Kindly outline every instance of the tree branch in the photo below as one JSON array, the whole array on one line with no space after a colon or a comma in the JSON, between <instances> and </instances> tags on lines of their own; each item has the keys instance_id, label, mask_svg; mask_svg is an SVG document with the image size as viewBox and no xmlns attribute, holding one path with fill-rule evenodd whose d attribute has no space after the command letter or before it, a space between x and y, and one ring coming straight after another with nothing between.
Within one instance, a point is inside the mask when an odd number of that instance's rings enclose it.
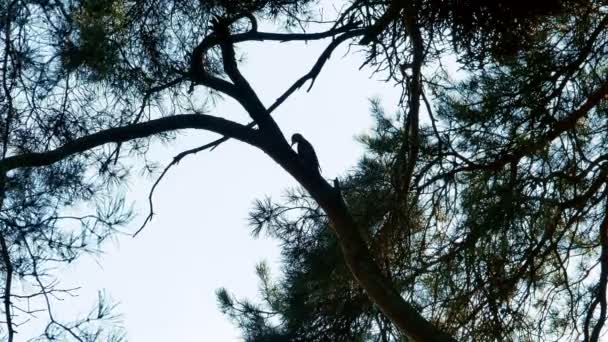
<instances>
[{"instance_id":1,"label":"tree branch","mask_svg":"<svg viewBox=\"0 0 608 342\"><path fill-rule=\"evenodd\" d=\"M269 114L267 110L249 83L239 70L231 34L227 22L221 19L217 18L213 20L214 31L214 35L219 40L222 54L222 61L224 70L234 85L234 93L230 95L241 104L257 124L261 130L264 130L273 135L280 135L280 130L276 123Z\"/></svg>"},{"instance_id":2,"label":"tree branch","mask_svg":"<svg viewBox=\"0 0 608 342\"><path fill-rule=\"evenodd\" d=\"M308 80L314 80L333 51L340 44L350 38L363 34L363 29L352 30L357 27L357 23L350 23L337 28L333 28L327 31L315 33L272 33L258 32L255 28L246 33L230 34L229 25L235 21L217 18L213 20L214 32L203 40L194 50L192 56L191 73L195 81L232 97L241 103L247 110L257 124L261 124L261 129L267 126L276 133L278 129L275 122L271 119L269 114ZM290 87L267 111L251 86L239 71L234 50L234 44L247 41L260 41L267 40L284 42L289 41L303 41L324 39L344 32L347 32L330 43L310 72L300 79ZM222 59L224 70L233 83L228 82L207 73L203 67L204 53L215 45L220 45L222 53Z\"/></svg>"},{"instance_id":3,"label":"tree branch","mask_svg":"<svg viewBox=\"0 0 608 342\"><path fill-rule=\"evenodd\" d=\"M105 130L86 136L82 137L53 150L42 152L27 153L9 157L4 160L0 161L0 170L6 172L17 168L47 166L78 153L109 143L117 143L150 136L160 133L183 129L201 129L224 135L247 143L254 146L259 146L260 138L257 131L235 122L213 116L201 114L185 114L172 116Z\"/></svg>"},{"instance_id":4,"label":"tree branch","mask_svg":"<svg viewBox=\"0 0 608 342\"><path fill-rule=\"evenodd\" d=\"M423 188L431 184L440 179L446 178L450 178L461 172L467 172L483 170L498 170L507 164L518 161L522 158L533 154L539 151L565 132L574 129L578 120L586 116L588 112L598 105L601 101L605 101L608 96L608 81L602 84L596 91L592 93L582 105L554 124L549 131L532 140L513 149L511 152L496 156L493 160L485 162L472 160L467 166L458 167L444 173L434 176L419 187Z\"/></svg>"},{"instance_id":5,"label":"tree branch","mask_svg":"<svg viewBox=\"0 0 608 342\"><path fill-rule=\"evenodd\" d=\"M270 141L265 141L261 148L266 153L289 173L309 192L312 197L327 214L331 222L331 227L336 235L346 263L354 277L371 299L380 309L399 329L403 334L409 336L415 341L456 341L451 337L445 334L428 321L409 303L404 299L390 280L385 277L375 261L358 229L357 225L339 192L334 188L320 175L301 163L296 153L291 149L287 143L283 144Z\"/></svg>"},{"instance_id":6,"label":"tree branch","mask_svg":"<svg viewBox=\"0 0 608 342\"><path fill-rule=\"evenodd\" d=\"M300 78L277 99L269 108L270 113L279 106L290 96L297 90L304 85L307 81L311 81L307 91L311 90L317 77L325 64L329 59L334 50L342 43L347 40L363 34L366 31L362 29L357 29L339 36L332 41L321 54L309 72Z\"/></svg>"},{"instance_id":7,"label":"tree branch","mask_svg":"<svg viewBox=\"0 0 608 342\"><path fill-rule=\"evenodd\" d=\"M407 138L403 147L406 147L401 155L407 155L403 177L404 182L400 191L403 192L407 200L407 194L409 193L413 174L418 157L419 145L419 120L420 104L422 91L421 74L421 70L424 60L424 47L420 29L416 20L416 13L411 5L407 7L411 12L406 14L405 20L407 29L412 41L412 54L413 58L412 67L412 76L408 83L409 100L408 103L407 127L408 131Z\"/></svg>"},{"instance_id":8,"label":"tree branch","mask_svg":"<svg viewBox=\"0 0 608 342\"><path fill-rule=\"evenodd\" d=\"M261 103L255 92L238 70L233 45L228 27L219 18L214 21L215 35L220 42L224 69L238 90L232 96L241 103L263 132L261 144L257 146L271 157L297 180L311 195L328 215L342 250L346 263L354 276L370 297L400 330L404 334L418 341L454 341L451 337L441 332L417 312L415 308L403 299L390 280L383 276L382 272L375 262L346 205L338 192L317 173L310 170L302 164L298 156L290 147L278 126ZM328 54L320 57L321 62L317 65L322 66L332 49L328 49ZM287 91L287 96L298 88L298 82ZM315 68L310 75L314 76ZM279 98L278 103L284 101Z\"/></svg>"},{"instance_id":9,"label":"tree branch","mask_svg":"<svg viewBox=\"0 0 608 342\"><path fill-rule=\"evenodd\" d=\"M339 36L330 43L319 57L309 72L300 78L267 109L269 114L281 105L284 101L309 80L311 80L311 83L307 90L308 92L313 86L316 78L331 55L332 52L343 42L347 40L363 33L364 29L358 29ZM184 151L175 156L171 163L167 165L152 187L148 196L149 208L149 213L142 225L132 236L137 236L146 225L154 217L153 202L152 198L156 188L160 182L164 177L170 168L179 163L182 159L188 155L195 154L204 150L210 149L212 150L222 143L231 138L224 136L223 137L196 148ZM256 126L256 122L252 122L246 125L247 128L252 128Z\"/></svg>"},{"instance_id":10,"label":"tree branch","mask_svg":"<svg viewBox=\"0 0 608 342\"><path fill-rule=\"evenodd\" d=\"M424 61L424 44L416 17L416 10L410 4L403 18L404 24L411 39L411 53L412 57L411 70L412 74L409 78L402 68L402 72L406 81L405 85L407 92L408 99L407 103L408 109L404 127L407 133L402 139L396 158L396 165L393 179L395 190L395 204L407 206L415 168L418 160L419 148L419 117L422 92L422 78L421 71ZM390 222L379 229L375 243L380 249L386 248L391 249L390 245L394 231L403 227L399 215L391 215Z\"/></svg>"},{"instance_id":11,"label":"tree branch","mask_svg":"<svg viewBox=\"0 0 608 342\"><path fill-rule=\"evenodd\" d=\"M600 263L600 274L597 286L595 290L595 297L590 306L584 324L584 329L585 341L595 342L599 341L601 331L605 323L607 314L607 301L606 297L608 278L608 200L607 198L602 222L599 229L600 244L601 248ZM596 308L599 303L600 307L600 313L591 333L589 337L589 330L591 321Z\"/></svg>"},{"instance_id":12,"label":"tree branch","mask_svg":"<svg viewBox=\"0 0 608 342\"><path fill-rule=\"evenodd\" d=\"M147 224L147 223L151 221L154 215L153 204L153 195L157 186L164 177L169 170L171 168L179 163L186 156L198 153L207 149L214 149L217 145L217 141L224 139L223 142L227 140L226 136L217 140L201 146L191 149L182 152L175 156L171 162L165 168L161 174L157 179L153 185L148 196L149 208L149 213L141 226L133 235L134 238L140 233Z\"/></svg>"},{"instance_id":13,"label":"tree branch","mask_svg":"<svg viewBox=\"0 0 608 342\"><path fill-rule=\"evenodd\" d=\"M349 32L349 31L358 27L358 23L353 22L345 25L322 32L308 33L281 33L259 32L257 30L253 30L243 33L239 33L232 35L231 40L234 44L243 42L254 41L274 41L283 42L320 40L335 36L339 34ZM212 34L204 38L196 48L199 51L203 53L215 46L220 44L220 40L216 35Z\"/></svg>"},{"instance_id":14,"label":"tree branch","mask_svg":"<svg viewBox=\"0 0 608 342\"><path fill-rule=\"evenodd\" d=\"M377 39L378 35L384 31L389 24L398 16L403 6L398 0L394 0L390 2L385 13L369 28L364 36L360 41L359 44L366 45Z\"/></svg>"},{"instance_id":15,"label":"tree branch","mask_svg":"<svg viewBox=\"0 0 608 342\"><path fill-rule=\"evenodd\" d=\"M4 290L3 301L5 313L8 336L8 342L12 342L14 338L14 331L12 319L11 306L11 293L13 270L12 264L6 241L3 233L0 233L0 247L2 250L2 259L6 269L6 276Z\"/></svg>"},{"instance_id":16,"label":"tree branch","mask_svg":"<svg viewBox=\"0 0 608 342\"><path fill-rule=\"evenodd\" d=\"M268 113L270 114L292 95L296 91L303 86L309 79L311 83L307 89L307 92L311 90L317 77L335 49L342 43L347 40L355 37L365 32L365 29L357 29L339 36L330 43L319 57L316 62L308 73L304 75L299 79L279 97L277 99L268 109ZM212 150L224 142L231 138L225 136L216 140L204 145L205 149L209 148ZM256 122L251 122L245 126L251 128L256 126Z\"/></svg>"}]
</instances>

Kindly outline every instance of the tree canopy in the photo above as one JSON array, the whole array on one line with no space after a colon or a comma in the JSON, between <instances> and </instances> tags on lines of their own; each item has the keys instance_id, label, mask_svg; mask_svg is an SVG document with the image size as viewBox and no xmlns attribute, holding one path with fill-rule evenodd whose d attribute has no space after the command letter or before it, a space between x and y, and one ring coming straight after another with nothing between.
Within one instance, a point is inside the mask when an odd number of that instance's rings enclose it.
<instances>
[{"instance_id":1,"label":"tree canopy","mask_svg":"<svg viewBox=\"0 0 608 342\"><path fill-rule=\"evenodd\" d=\"M338 2L335 18L319 18L317 1L10 0L0 4L2 79L0 119L0 245L3 328L7 341L15 341L15 311L29 312L25 304L32 298L42 298L50 321L41 340L120 340L121 333L103 328L116 319L103 297L91 316L64 323L53 316L53 295L71 291L58 287L49 269L95 251L133 217L117 190L134 168L154 171L146 157L154 141L173 141L178 130L197 129L218 133L224 137L179 154L160 176L187 155L211 149L231 138L261 149L303 187L290 193L285 202L259 201L250 216L256 233L265 232L282 241L285 259L284 276L273 282L264 266L258 267L265 303L261 306L236 299L223 290L218 293L224 310L239 323L247 339L258 341L283 340L387 341L405 339L414 341L580 339L598 341L606 318L606 286L608 279L607 93L606 55L608 8L602 0L570 0L541 2L430 0L373 2L358 0ZM368 55L365 64L404 90L395 118L387 115L376 102L371 108L378 121L375 131L362 138L369 151L355 171L330 184L293 151L271 114L297 90L314 82L335 49L342 44L356 46ZM313 67L271 104L263 103L240 69L243 42L328 40ZM237 100L252 120L242 123L212 114L212 100L223 96ZM70 207L80 202L95 203L99 209L83 216L69 215ZM261 31L260 21L274 21L278 32ZM153 214L151 193L149 221Z\"/></svg>"}]
</instances>

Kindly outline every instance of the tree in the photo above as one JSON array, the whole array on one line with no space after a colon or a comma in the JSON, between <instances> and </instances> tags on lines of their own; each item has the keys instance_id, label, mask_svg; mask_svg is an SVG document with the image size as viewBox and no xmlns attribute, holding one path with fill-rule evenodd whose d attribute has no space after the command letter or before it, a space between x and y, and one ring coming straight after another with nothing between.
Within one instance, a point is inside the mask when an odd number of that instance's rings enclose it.
<instances>
[{"instance_id":1,"label":"tree","mask_svg":"<svg viewBox=\"0 0 608 342\"><path fill-rule=\"evenodd\" d=\"M410 111L390 121L376 103L372 108L379 124L374 134L364 140L370 151L355 172L345 176L343 194L377 261L401 293L436 326L459 339L476 341L517 340L599 340L606 320L606 234L608 227L606 186L606 121L605 102L607 91L605 67L606 18L600 7L575 7L576 17L566 16L541 21L523 46L509 52L488 46L489 55L464 53L461 81L452 81L443 68L423 80L422 103L430 120L414 136L409 128L413 106L405 107ZM305 193L288 193L284 202L259 201L251 215L254 232L264 231L282 242L284 261L282 277L272 282L265 268L258 268L263 302L259 304L237 299L222 288L218 293L221 309L238 323L247 341L288 340L382 341L401 340L397 327L383 318L378 309L347 280L344 265L336 261L337 246L328 234L328 219ZM418 151L401 160L411 142L418 145ZM382 42L389 42L393 35L385 35Z\"/></svg>"},{"instance_id":2,"label":"tree","mask_svg":"<svg viewBox=\"0 0 608 342\"><path fill-rule=\"evenodd\" d=\"M284 203L276 203L269 198L257 201L249 217L254 235L266 234L279 240L283 257L282 278L278 281L272 279L267 266L263 262L255 269L259 279L263 302L259 304L246 300L240 300L229 294L228 289L219 289L218 294L221 309L240 327L246 341L356 341L401 339L399 332L382 314L352 278L347 266L343 260L335 237L331 232L330 223L327 216L303 188L286 191ZM341 190L359 226L367 228L365 236L372 237L389 213L394 212L395 205L391 182L391 164L400 141L400 128L382 114L379 103L375 101L373 105L378 125L376 130L377 136L363 138L369 148L368 155L361 160L357 169L340 180ZM394 280L410 266L402 260L405 246L400 244L401 249L390 264L390 272ZM405 291L404 283L399 278L398 285L401 292ZM374 250L375 255L382 255L380 250Z\"/></svg>"},{"instance_id":3,"label":"tree","mask_svg":"<svg viewBox=\"0 0 608 342\"><path fill-rule=\"evenodd\" d=\"M413 221L408 209L427 210L419 192L432 190L446 198L455 195L455 188L470 187L473 195L484 194L485 179L463 179L468 172L505 167L524 157L529 158L554 139L571 132L578 118L596 113L607 89L600 71L603 44L602 3L598 1L565 1L527 14L505 0L501 6L459 7L460 1L375 2L355 1L348 3L327 30L319 32L260 32L257 20L275 19L292 28L297 24L305 25L316 3L309 1L181 1L13 0L1 6L3 47L2 127L2 229L0 241L4 276L2 285L7 340L13 341L16 324L13 319L22 295L14 293L13 281L33 285L37 292L25 295L45 298L50 321L45 338L95 339L99 331L87 332L81 327L90 323L87 319L68 325L53 318L49 296L54 289L44 272L48 264L71 261L82 253L92 251L130 217L110 185L118 185L129 175L128 157L145 157L153 138L171 140L178 129L201 129L220 134L223 138L176 156L172 166L185 156L211 148L231 138L261 149L296 179L325 214L347 269L364 292L401 334L414 340L453 341L449 334L462 334L453 323L427 312L404 294L376 253L388 250L394 234L403 235L402 227ZM365 225L357 221L337 182L332 186L300 161L271 115L294 91L315 79L334 49L357 38L369 51L368 62L401 83L404 89L405 124L392 169L395 203L403 206L378 233L379 248L371 244ZM484 93L498 83L517 88L528 84L524 75L498 82L498 76L510 67L516 77L528 63L528 58L538 58L549 48L536 44L502 48L511 38L539 38L545 33L556 39L553 60L532 64L557 78L547 105L558 106L549 125L534 127L540 135L510 144L494 145L482 156L462 148L454 150L454 144L498 143L490 138L478 143L477 136L452 135L452 128L467 132L459 126L448 126L434 136L420 127L419 111L425 97L425 86L436 92L445 118L459 117L457 96L422 75L422 65L430 65L454 47L472 47L461 55L469 68L478 67ZM265 106L240 71L236 47L247 41L300 41L332 39L313 67L270 106ZM207 114L206 99L217 94L235 99L253 120L246 124ZM80 200L99 203L97 214L78 217L61 215L62 209ZM434 260L422 254L422 260L412 259L408 273ZM459 246L460 240L445 234L435 242ZM474 225L464 225L463 229L446 226L455 235L465 233ZM432 198L436 207L453 216L457 207L444 207ZM560 65L574 54L575 66ZM565 4L575 10L576 16L564 14ZM81 223L80 230L68 225L66 219ZM480 244L480 236L473 234L469 244ZM466 18L480 18L471 27ZM584 70L584 88L577 88ZM69 337L52 336L57 330ZM596 64L581 71L591 60ZM594 311L590 309L589 322L593 321ZM503 14L516 14L504 21ZM590 162L591 171L600 164ZM450 29L455 38L444 35ZM505 115L505 109L491 115ZM602 191L602 183L593 189ZM510 30L516 22L518 30Z\"/></svg>"}]
</instances>

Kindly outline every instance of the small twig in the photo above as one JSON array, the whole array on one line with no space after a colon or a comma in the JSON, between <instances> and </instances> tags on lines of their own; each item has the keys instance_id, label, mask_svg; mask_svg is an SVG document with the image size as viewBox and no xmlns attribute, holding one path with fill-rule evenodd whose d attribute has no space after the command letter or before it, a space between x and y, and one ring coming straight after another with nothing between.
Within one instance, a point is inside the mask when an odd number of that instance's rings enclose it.
<instances>
[{"instance_id":1,"label":"small twig","mask_svg":"<svg viewBox=\"0 0 608 342\"><path fill-rule=\"evenodd\" d=\"M159 85L149 88L145 93L142 99L142 103L137 114L131 123L132 124L139 123L145 111L145 109L148 105L148 101L154 94L174 86L180 83L185 80L185 76L181 76L177 78L164 84ZM108 167L110 163L117 164L120 154L120 150L122 146L123 142L118 142L113 150L107 158L101 165L100 170L105 171Z\"/></svg>"},{"instance_id":2,"label":"small twig","mask_svg":"<svg viewBox=\"0 0 608 342\"><path fill-rule=\"evenodd\" d=\"M49 324L47 326L47 330L52 324L56 324L70 334L75 339L81 342L84 342L82 338L81 338L70 328L57 321L56 320L52 312L51 303L48 295L53 293L53 291L49 292L48 287L43 284L42 280L38 271L38 267L35 254L34 255L28 242L24 238L24 244L29 255L32 261L33 275L37 283L40 288L40 292L43 296L46 304L46 310L50 320Z\"/></svg>"},{"instance_id":3,"label":"small twig","mask_svg":"<svg viewBox=\"0 0 608 342\"><path fill-rule=\"evenodd\" d=\"M220 144L225 141L226 141L230 138L225 136L207 144L191 149L182 152L175 156L171 162L165 168L161 174L157 179L153 185L151 189L148 197L149 207L149 213L142 225L133 235L135 238L152 219L154 215L153 204L153 195L157 186L164 177L171 167L178 164L183 158L189 155L198 153L205 150L209 149L213 150L215 148ZM247 126L253 126L251 123Z\"/></svg>"},{"instance_id":4,"label":"small twig","mask_svg":"<svg viewBox=\"0 0 608 342\"><path fill-rule=\"evenodd\" d=\"M277 99L269 108L269 113L279 106L290 96L297 90L304 85L307 81L311 81L307 91L308 93L312 88L316 79L325 64L329 59L333 51L343 42L362 34L366 31L362 29L357 29L344 34L334 39L327 47L319 57L309 72L300 78Z\"/></svg>"}]
</instances>

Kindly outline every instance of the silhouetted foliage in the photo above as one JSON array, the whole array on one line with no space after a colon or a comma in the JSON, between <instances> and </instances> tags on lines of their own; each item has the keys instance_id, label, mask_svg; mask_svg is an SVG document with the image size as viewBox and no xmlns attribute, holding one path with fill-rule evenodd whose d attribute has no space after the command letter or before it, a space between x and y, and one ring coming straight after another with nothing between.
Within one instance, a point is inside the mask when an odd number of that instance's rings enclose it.
<instances>
[{"instance_id":1,"label":"silhouetted foliage","mask_svg":"<svg viewBox=\"0 0 608 342\"><path fill-rule=\"evenodd\" d=\"M599 339L607 312L608 246L606 139L606 47L607 5L601 0L570 0L527 3L520 1L345 1L334 18L320 18L315 0L293 1L11 0L0 3L0 145L0 259L3 326L7 341L14 341L17 326L42 309L50 320L41 340L92 340L122 338L120 330L105 329L117 322L103 296L92 315L67 323L53 315L54 298L74 292L60 287L50 271L85 254L100 252L103 242L116 235L132 216L122 197L124 184L135 170L152 173L157 167L147 156L154 141L171 141L181 129L203 129L223 136L181 153L161 172L159 180L184 157L235 139L261 149L305 188L288 194L285 204L262 200L251 215L256 233L266 232L284 243L284 275L272 282L265 266L258 267L265 302L261 307L219 292L223 310L237 322L249 340L413 340L454 341L452 336L467 340ZM293 151L271 113L308 81L311 87L335 48L356 39L367 54L365 63L404 89L398 117L388 119L376 102L372 108L379 126L363 140L370 150L356 170L332 186ZM242 42L307 41L329 39L312 68L269 105L263 103L239 68ZM252 122L241 123L208 114L219 96L233 98L248 114ZM260 31L258 20L275 21L280 32ZM461 71L455 74L444 67L451 58L460 62ZM143 225L154 215L150 193L150 213Z\"/></svg>"},{"instance_id":2,"label":"silhouetted foliage","mask_svg":"<svg viewBox=\"0 0 608 342\"><path fill-rule=\"evenodd\" d=\"M608 93L606 53L608 16L600 3L585 8L569 3L571 13L538 18L534 32L515 54L485 57L477 41L460 40L469 46L458 81L438 64L443 61L438 54L427 63L440 66L422 76L425 122L414 136L410 130L412 73L406 69L405 113L388 119L376 101L371 108L378 124L374 133L362 139L369 151L355 171L341 180L343 194L359 225L366 229L367 243L383 271L404 296L439 329L466 341L543 340L575 340L598 341L606 319L606 283L608 279L607 130L606 100ZM251 215L256 235L263 231L282 242L283 274L274 281L270 295L262 285L263 301L257 305L237 300L221 290L220 306L238 321L248 317L242 312L271 309L255 325L287 340L400 341L399 329L384 319L381 311L359 292L356 282L347 283L348 268L338 260L339 247L327 241L328 222L309 197L305 200L289 195L278 204L269 200L257 203ZM246 340L259 341L256 329L242 329ZM382 42L395 41L393 30L381 34ZM434 48L426 30L421 31L430 52ZM417 154L404 154L413 143L419 148ZM496 34L477 27L474 35ZM390 69L396 79L404 76L395 69ZM408 165L414 164L412 173L407 173Z\"/></svg>"},{"instance_id":3,"label":"silhouetted foliage","mask_svg":"<svg viewBox=\"0 0 608 342\"><path fill-rule=\"evenodd\" d=\"M0 3L1 40L0 141L3 162L12 157L30 154L51 151L102 130L149 120L153 117L172 115L183 110L203 111L205 101L193 100L188 91L189 57L192 49L210 28L210 16L241 10L268 19L300 13L307 1L262 1L240 2L239 8L225 8L231 2L199 1L177 2L98 0L12 0ZM116 315L111 312L114 307L103 296L89 316L69 322L59 320L52 310L56 301L76 294L76 289L60 287L53 270L75 260L83 254L100 253L104 241L121 233L119 227L131 221L132 213L122 198L123 186L135 167L125 156L143 156L149 148L150 140L136 140L122 145L97 147L44 167L1 167L0 217L2 318L2 339L12 341L20 326L46 310L49 323L39 340L62 341L116 341L124 339ZM144 172L154 171L154 164L145 162ZM218 61L210 56L209 63L213 65ZM171 134L164 134L163 139L171 138Z\"/></svg>"}]
</instances>

